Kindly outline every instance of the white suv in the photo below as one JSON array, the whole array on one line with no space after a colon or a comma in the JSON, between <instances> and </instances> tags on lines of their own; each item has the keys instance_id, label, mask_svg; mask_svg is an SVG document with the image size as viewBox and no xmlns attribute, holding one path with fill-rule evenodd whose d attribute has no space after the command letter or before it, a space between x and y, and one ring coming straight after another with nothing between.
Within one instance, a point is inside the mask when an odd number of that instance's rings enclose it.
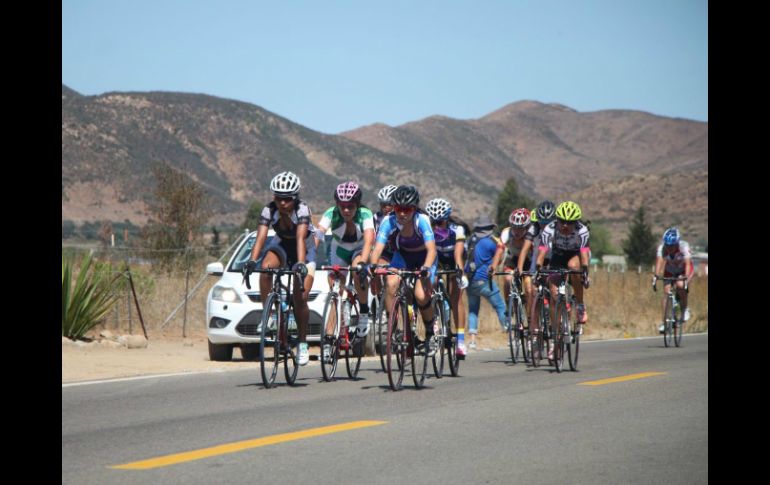
<instances>
[{"instance_id":1,"label":"white suv","mask_svg":"<svg viewBox=\"0 0 770 485\"><path fill-rule=\"evenodd\" d=\"M212 361L231 361L234 346L240 347L243 360L256 360L259 355L259 325L261 321L262 307L259 289L259 273L252 274L250 278L251 290L243 283L242 268L250 258L250 254L256 239L256 231L249 234L237 247L225 270L221 262L210 263L207 267L207 274L222 277L207 295L206 316L209 356ZM329 290L327 272L317 269L308 302L310 313L307 339L309 343L319 343L320 337L324 306ZM328 263L328 248L330 247L331 231L327 231L324 243L318 246L316 268ZM275 233L271 228L268 233L268 239L274 237ZM369 291L370 308L372 298ZM289 277L285 276L287 284Z\"/></svg>"}]
</instances>

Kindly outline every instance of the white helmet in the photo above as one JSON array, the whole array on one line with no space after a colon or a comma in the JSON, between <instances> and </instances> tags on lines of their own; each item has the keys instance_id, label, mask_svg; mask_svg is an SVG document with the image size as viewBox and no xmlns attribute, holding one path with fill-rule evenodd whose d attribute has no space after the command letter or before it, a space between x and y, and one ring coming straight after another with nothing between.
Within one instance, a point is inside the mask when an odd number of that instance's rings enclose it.
<instances>
[{"instance_id":1,"label":"white helmet","mask_svg":"<svg viewBox=\"0 0 770 485\"><path fill-rule=\"evenodd\" d=\"M295 196L299 193L300 187L300 180L297 175L288 171L280 173L273 178L270 184L270 189L275 195L284 196Z\"/></svg>"},{"instance_id":2,"label":"white helmet","mask_svg":"<svg viewBox=\"0 0 770 485\"><path fill-rule=\"evenodd\" d=\"M440 198L436 198L429 201L425 207L425 211L426 211L432 220L441 221L449 217L451 213L452 209L451 203L445 200Z\"/></svg>"},{"instance_id":3,"label":"white helmet","mask_svg":"<svg viewBox=\"0 0 770 485\"><path fill-rule=\"evenodd\" d=\"M388 185L380 189L378 193L378 198L380 203L387 204L392 203L391 198L393 194L398 187L394 185Z\"/></svg>"}]
</instances>

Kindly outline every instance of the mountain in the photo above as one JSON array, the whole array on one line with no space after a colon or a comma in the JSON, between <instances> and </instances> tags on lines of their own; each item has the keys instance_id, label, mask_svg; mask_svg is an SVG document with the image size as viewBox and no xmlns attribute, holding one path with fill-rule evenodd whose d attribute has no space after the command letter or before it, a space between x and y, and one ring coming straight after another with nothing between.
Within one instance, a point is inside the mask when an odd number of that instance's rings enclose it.
<instances>
[{"instance_id":1,"label":"mountain","mask_svg":"<svg viewBox=\"0 0 770 485\"><path fill-rule=\"evenodd\" d=\"M595 221L613 222L619 215L604 209L615 205L625 210L638 200L627 190L633 180L645 180L650 199L667 199L651 216L692 219L700 237L707 238L708 124L633 111L613 110L582 113L561 105L526 101L515 102L474 121L436 116L394 127L378 123L336 135L318 133L253 104L200 94L164 92L113 92L86 97L62 84L62 220L79 224L103 220L126 221L142 226L148 219L146 204L153 195L152 165L162 162L184 172L207 189L215 213L212 224L240 224L251 201L270 201L269 180L278 172L291 169L302 178L302 197L318 215L333 203L333 186L347 179L358 180L364 189L364 201L374 209L377 189L387 184L413 183L420 188L423 202L440 195L451 200L458 215L471 222L481 213L493 214L496 197L509 177L515 177L523 193L535 199L572 196ZM680 188L679 175L688 176L697 173L707 194L690 207L683 190L665 192L665 183Z\"/></svg>"}]
</instances>

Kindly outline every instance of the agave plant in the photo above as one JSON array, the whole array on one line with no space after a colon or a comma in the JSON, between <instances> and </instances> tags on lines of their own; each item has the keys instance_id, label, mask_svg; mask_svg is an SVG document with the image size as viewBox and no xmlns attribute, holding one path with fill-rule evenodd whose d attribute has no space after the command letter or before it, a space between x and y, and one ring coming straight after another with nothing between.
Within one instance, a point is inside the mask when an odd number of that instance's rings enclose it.
<instances>
[{"instance_id":1,"label":"agave plant","mask_svg":"<svg viewBox=\"0 0 770 485\"><path fill-rule=\"evenodd\" d=\"M72 263L69 258L62 260L62 335L74 339L80 339L103 319L118 297L112 290L119 275L110 279L110 272L103 267L91 269L93 261L90 255L86 255L81 262L79 272L73 286Z\"/></svg>"}]
</instances>

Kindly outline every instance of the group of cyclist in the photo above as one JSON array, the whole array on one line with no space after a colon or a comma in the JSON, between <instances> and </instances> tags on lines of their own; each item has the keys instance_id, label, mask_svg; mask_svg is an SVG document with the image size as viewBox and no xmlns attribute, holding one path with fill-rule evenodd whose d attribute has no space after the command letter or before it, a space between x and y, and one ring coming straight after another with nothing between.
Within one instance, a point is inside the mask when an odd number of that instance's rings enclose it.
<instances>
[{"instance_id":1,"label":"group of cyclist","mask_svg":"<svg viewBox=\"0 0 770 485\"><path fill-rule=\"evenodd\" d=\"M577 317L580 334L588 318L582 291L589 286L590 236L588 227L581 222L582 212L576 203L569 200L557 205L547 199L535 209L517 208L513 210L499 238L492 234L493 226L480 219L472 230L464 223L452 216L452 203L442 198L431 199L422 210L419 190L413 185L387 185L378 192L380 209L376 214L362 204L362 189L355 181L348 181L337 185L334 194L335 205L326 209L316 228L312 224L310 208L300 199L300 178L292 172L281 172L269 183L274 198L262 211L255 243L247 267L252 270L257 269L256 259L263 254L262 269L290 267L302 281L303 292L295 279L293 299L299 331L299 365L308 363L307 327L309 318L308 298L315 274L317 246L323 241L327 230L331 230L331 264L358 266L363 270L353 274L360 305L360 314L356 331L364 337L369 331L367 291L378 294L380 281L373 277L375 266L386 264L395 269L420 270L420 277L414 287L414 297L425 326L426 340L433 335L434 311L430 300L438 268L456 271L457 278L447 278L450 306L460 337L468 321L461 296L469 281L489 278L502 262L510 273L505 279L504 290L506 301L515 277L520 279L532 331L539 332L535 316L533 275L543 268L576 270L571 279L577 304ZM690 254L686 243L667 231L658 253L658 273L665 269L666 275L673 274ZM481 275L476 265L475 250L477 236L488 236L492 245ZM389 274L385 279L385 309L390 308L399 284L399 276ZM260 290L263 296L270 291L271 274L261 273ZM476 320L470 322L471 348L475 345ZM269 227L275 231L275 237L265 246ZM458 342L458 356L466 353L463 344ZM550 282L552 294L556 292L556 280ZM686 309L686 294L682 305ZM675 241L676 251L670 249Z\"/></svg>"}]
</instances>

